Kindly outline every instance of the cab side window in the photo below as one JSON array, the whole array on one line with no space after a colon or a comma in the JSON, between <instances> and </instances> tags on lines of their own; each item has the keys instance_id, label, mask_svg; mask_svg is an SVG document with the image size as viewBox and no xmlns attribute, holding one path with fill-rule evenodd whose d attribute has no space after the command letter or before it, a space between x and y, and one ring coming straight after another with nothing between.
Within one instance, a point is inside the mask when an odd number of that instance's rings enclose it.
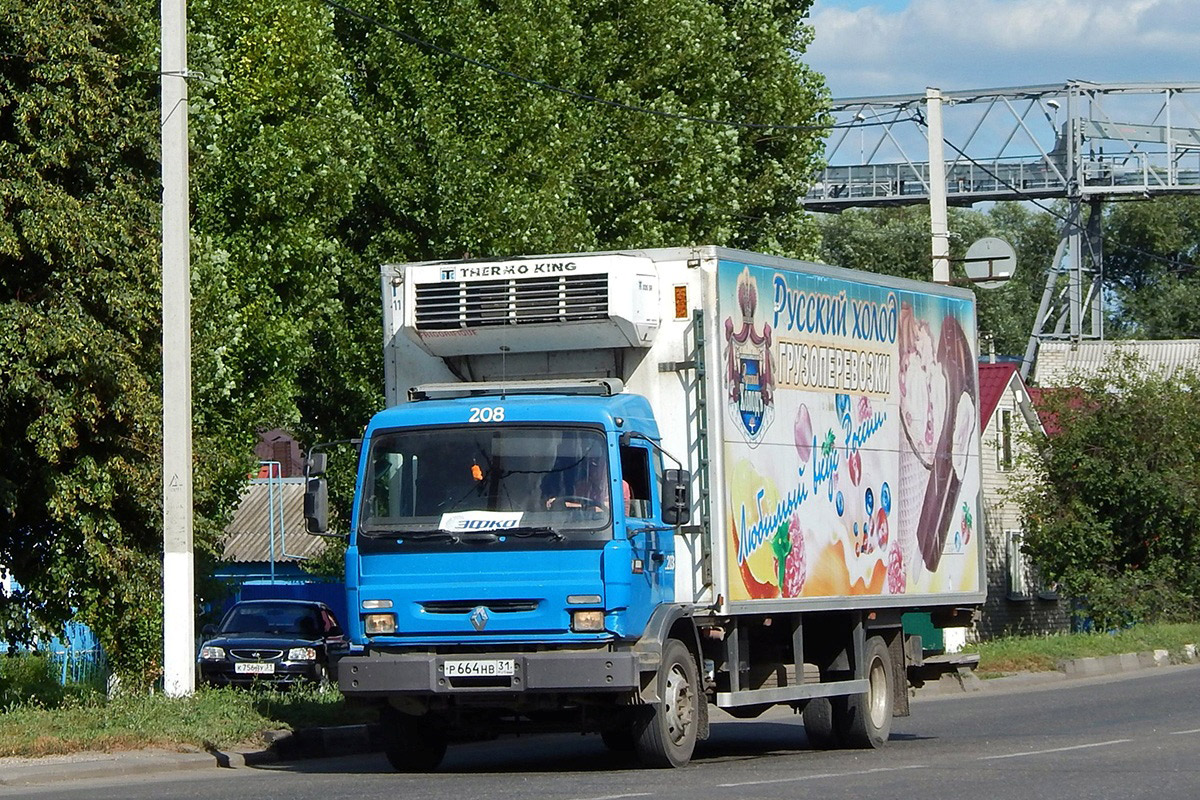
<instances>
[{"instance_id":1,"label":"cab side window","mask_svg":"<svg viewBox=\"0 0 1200 800\"><path fill-rule=\"evenodd\" d=\"M626 514L636 518L649 518L651 514L651 476L649 452L647 448L634 445L628 445L620 447L620 456L623 481L623 490L626 494Z\"/></svg>"}]
</instances>

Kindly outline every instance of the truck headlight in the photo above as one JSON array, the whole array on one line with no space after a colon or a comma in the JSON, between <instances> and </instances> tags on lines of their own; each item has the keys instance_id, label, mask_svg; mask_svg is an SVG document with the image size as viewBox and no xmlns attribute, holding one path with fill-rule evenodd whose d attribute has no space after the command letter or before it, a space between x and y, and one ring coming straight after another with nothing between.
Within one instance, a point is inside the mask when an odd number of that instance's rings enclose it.
<instances>
[{"instance_id":1,"label":"truck headlight","mask_svg":"<svg viewBox=\"0 0 1200 800\"><path fill-rule=\"evenodd\" d=\"M311 647L298 647L287 650L287 661L312 661L316 660L317 654L315 649Z\"/></svg>"},{"instance_id":2,"label":"truck headlight","mask_svg":"<svg viewBox=\"0 0 1200 800\"><path fill-rule=\"evenodd\" d=\"M377 613L375 614L368 614L363 617L365 633L369 635L390 634L395 633L396 629L396 623L394 614L386 613Z\"/></svg>"},{"instance_id":3,"label":"truck headlight","mask_svg":"<svg viewBox=\"0 0 1200 800\"><path fill-rule=\"evenodd\" d=\"M215 646L209 646L205 645L200 650L200 660L205 661L219 661L225 659L225 652L223 648Z\"/></svg>"},{"instance_id":4,"label":"truck headlight","mask_svg":"<svg viewBox=\"0 0 1200 800\"><path fill-rule=\"evenodd\" d=\"M571 612L571 626L573 631L578 632L595 632L604 630L604 612L601 610L576 610Z\"/></svg>"}]
</instances>

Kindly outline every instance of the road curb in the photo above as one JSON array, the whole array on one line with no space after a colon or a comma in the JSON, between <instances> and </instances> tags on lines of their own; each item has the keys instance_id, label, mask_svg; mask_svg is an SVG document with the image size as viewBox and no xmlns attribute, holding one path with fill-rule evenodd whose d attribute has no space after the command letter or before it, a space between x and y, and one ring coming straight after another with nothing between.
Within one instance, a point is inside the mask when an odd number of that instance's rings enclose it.
<instances>
[{"instance_id":1,"label":"road curb","mask_svg":"<svg viewBox=\"0 0 1200 800\"><path fill-rule=\"evenodd\" d=\"M310 728L297 731L269 731L264 734L268 746L258 750L224 749L213 748L181 752L150 750L104 753L93 752L59 756L0 759L0 788L15 788L68 781L121 777L189 770L234 769L258 767L281 762L362 754L382 750L377 725L356 725Z\"/></svg>"},{"instance_id":2,"label":"road curb","mask_svg":"<svg viewBox=\"0 0 1200 800\"><path fill-rule=\"evenodd\" d=\"M1017 673L996 678L982 679L966 666L944 674L938 680L929 682L915 692L913 696L941 696L985 691L1015 685L1034 685L1056 683L1066 680L1098 677L1132 672L1175 664L1189 664L1200 663L1200 652L1196 645L1188 644L1175 654L1165 649L1063 660L1059 662L1055 671Z\"/></svg>"},{"instance_id":3,"label":"road curb","mask_svg":"<svg viewBox=\"0 0 1200 800\"><path fill-rule=\"evenodd\" d=\"M23 787L56 782L123 776L143 775L190 770L212 769L214 765L214 754L199 751L181 752L143 750L130 752L90 753L34 758L3 759L3 767L0 771L0 788Z\"/></svg>"}]
</instances>

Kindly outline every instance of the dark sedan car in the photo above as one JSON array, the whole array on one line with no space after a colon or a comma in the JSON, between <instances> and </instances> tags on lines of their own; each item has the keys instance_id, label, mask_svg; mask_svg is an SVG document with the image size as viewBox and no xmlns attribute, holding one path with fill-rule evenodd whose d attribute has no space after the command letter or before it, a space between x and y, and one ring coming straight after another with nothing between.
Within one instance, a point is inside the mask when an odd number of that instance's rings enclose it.
<instances>
[{"instance_id":1,"label":"dark sedan car","mask_svg":"<svg viewBox=\"0 0 1200 800\"><path fill-rule=\"evenodd\" d=\"M306 680L323 688L331 685L335 660L348 650L345 635L329 607L319 602L295 600L251 600L237 603L228 611L218 627L206 626L203 633L206 638L199 652L198 663L201 682L216 686L234 685L239 686L262 685L286 687Z\"/></svg>"}]
</instances>

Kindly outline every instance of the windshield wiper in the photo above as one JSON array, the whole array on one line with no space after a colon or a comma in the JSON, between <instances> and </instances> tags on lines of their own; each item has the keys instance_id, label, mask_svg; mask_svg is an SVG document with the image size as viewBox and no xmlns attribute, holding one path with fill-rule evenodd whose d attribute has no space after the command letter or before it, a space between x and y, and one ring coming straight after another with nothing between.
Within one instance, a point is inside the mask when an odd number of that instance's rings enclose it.
<instances>
[{"instance_id":1,"label":"windshield wiper","mask_svg":"<svg viewBox=\"0 0 1200 800\"><path fill-rule=\"evenodd\" d=\"M545 526L524 526L520 527L510 528L499 531L505 535L511 535L520 538L545 537L554 539L556 541L562 541L566 539L565 535L551 527Z\"/></svg>"},{"instance_id":2,"label":"windshield wiper","mask_svg":"<svg viewBox=\"0 0 1200 800\"><path fill-rule=\"evenodd\" d=\"M440 529L420 530L401 529L387 526L361 526L359 535L371 538L393 538L417 540L424 540L440 538L447 538L456 544L460 538L454 533Z\"/></svg>"},{"instance_id":3,"label":"windshield wiper","mask_svg":"<svg viewBox=\"0 0 1200 800\"><path fill-rule=\"evenodd\" d=\"M526 526L511 528L453 532L442 529L408 530L382 526L363 526L360 530L360 535L369 538L392 538L413 541L425 541L444 539L453 544L472 541L489 543L498 541L501 536L511 535L518 538L546 537L560 542L567 538L555 529L545 526Z\"/></svg>"}]
</instances>

